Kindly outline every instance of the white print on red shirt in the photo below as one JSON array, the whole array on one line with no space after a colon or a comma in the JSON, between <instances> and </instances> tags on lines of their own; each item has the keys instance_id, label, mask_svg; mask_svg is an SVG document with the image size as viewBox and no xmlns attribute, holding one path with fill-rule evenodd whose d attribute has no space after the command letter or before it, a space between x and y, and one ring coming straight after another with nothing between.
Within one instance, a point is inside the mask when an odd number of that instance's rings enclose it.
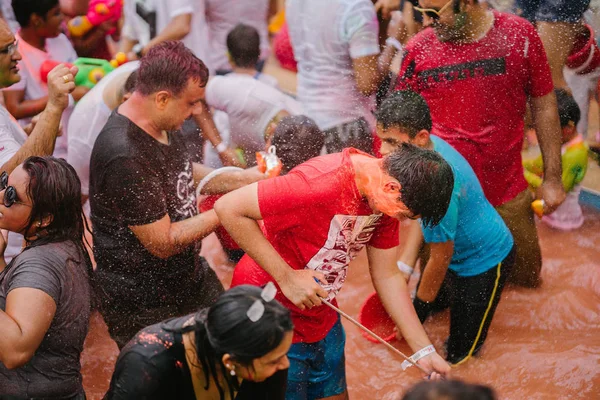
<instances>
[{"instance_id":1,"label":"white print on red shirt","mask_svg":"<svg viewBox=\"0 0 600 400\"><path fill-rule=\"evenodd\" d=\"M365 216L335 215L330 224L327 240L323 247L311 258L306 267L321 272L325 275L328 284L323 286L329 293L327 300L332 300L340 290L347 276L347 268L349 264L370 240L374 231L381 219L382 214Z\"/></svg>"}]
</instances>

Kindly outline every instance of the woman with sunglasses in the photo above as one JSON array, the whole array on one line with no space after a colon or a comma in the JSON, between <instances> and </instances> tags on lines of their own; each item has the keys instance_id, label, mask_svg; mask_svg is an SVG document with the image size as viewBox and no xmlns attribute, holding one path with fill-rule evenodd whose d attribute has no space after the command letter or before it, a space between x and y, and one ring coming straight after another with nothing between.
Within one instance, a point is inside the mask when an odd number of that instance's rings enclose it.
<instances>
[{"instance_id":1,"label":"woman with sunglasses","mask_svg":"<svg viewBox=\"0 0 600 400\"><path fill-rule=\"evenodd\" d=\"M65 160L49 157L29 157L9 175L2 173L0 179L0 229L22 234L25 238L25 248L7 266L4 260L5 241L0 238L0 399L20 399L33 398L56 399L85 399L79 361L87 331L91 304L91 290L92 265L83 241L85 225L82 212L80 183L75 171Z\"/></svg>"},{"instance_id":2,"label":"woman with sunglasses","mask_svg":"<svg viewBox=\"0 0 600 400\"><path fill-rule=\"evenodd\" d=\"M274 299L277 288L270 282L264 289L249 285L238 286L222 294L214 305L195 314L168 320L141 330L123 349L117 361L110 388L104 400L137 399L157 399L193 400L224 399L273 400L284 399L289 362L286 355L292 343L293 327L289 311Z\"/></svg>"}]
</instances>

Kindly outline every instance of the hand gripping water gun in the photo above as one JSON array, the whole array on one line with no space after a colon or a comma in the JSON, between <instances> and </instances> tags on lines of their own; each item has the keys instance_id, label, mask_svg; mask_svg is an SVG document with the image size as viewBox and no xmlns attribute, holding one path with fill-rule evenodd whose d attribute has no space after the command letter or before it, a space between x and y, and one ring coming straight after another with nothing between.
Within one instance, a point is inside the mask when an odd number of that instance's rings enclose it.
<instances>
[{"instance_id":1,"label":"hand gripping water gun","mask_svg":"<svg viewBox=\"0 0 600 400\"><path fill-rule=\"evenodd\" d=\"M87 14L84 16L77 16L68 22L68 28L72 37L79 37L83 36L96 26L108 21L114 22L116 24L121 17L123 8L123 0L90 0ZM111 29L107 34L113 34L116 29Z\"/></svg>"},{"instance_id":2,"label":"hand gripping water gun","mask_svg":"<svg viewBox=\"0 0 600 400\"><path fill-rule=\"evenodd\" d=\"M269 178L278 176L282 169L282 164L281 160L277 157L276 152L275 146L270 146L267 152L264 151L256 152L256 155L258 170L263 173Z\"/></svg>"},{"instance_id":3,"label":"hand gripping water gun","mask_svg":"<svg viewBox=\"0 0 600 400\"><path fill-rule=\"evenodd\" d=\"M115 58L109 62L109 61L103 59L85 58L82 57L77 59L73 64L67 63L63 63L69 67L73 66L77 66L79 70L75 78L75 82L76 86L85 86L91 88L95 86L105 75L112 71L117 67L127 62L127 58L124 53L118 53ZM62 63L52 60L45 60L40 67L40 77L43 83L47 83L48 73L55 67Z\"/></svg>"}]
</instances>

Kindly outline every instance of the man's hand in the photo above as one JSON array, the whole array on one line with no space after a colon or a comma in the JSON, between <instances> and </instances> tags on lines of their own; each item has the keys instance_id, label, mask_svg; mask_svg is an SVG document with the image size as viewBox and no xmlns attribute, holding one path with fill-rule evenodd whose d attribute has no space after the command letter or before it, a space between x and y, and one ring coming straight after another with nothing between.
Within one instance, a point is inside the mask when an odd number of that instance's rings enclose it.
<instances>
[{"instance_id":1,"label":"man's hand","mask_svg":"<svg viewBox=\"0 0 600 400\"><path fill-rule=\"evenodd\" d=\"M401 0L379 0L374 4L376 12L379 12L381 9L381 14L384 19L389 19L392 11L399 10Z\"/></svg>"},{"instance_id":2,"label":"man's hand","mask_svg":"<svg viewBox=\"0 0 600 400\"><path fill-rule=\"evenodd\" d=\"M86 86L78 86L73 90L72 94L73 98L75 101L79 101L82 97L90 91L90 90L91 89Z\"/></svg>"},{"instance_id":3,"label":"man's hand","mask_svg":"<svg viewBox=\"0 0 600 400\"><path fill-rule=\"evenodd\" d=\"M30 123L23 128L23 129L28 136L32 133L36 125L40 118L40 114L36 114L31 120Z\"/></svg>"},{"instance_id":4,"label":"man's hand","mask_svg":"<svg viewBox=\"0 0 600 400\"><path fill-rule=\"evenodd\" d=\"M246 168L248 166L241 162L241 160L237 156L234 149L230 148L228 148L224 151L219 153L219 157L224 166L234 166L242 168Z\"/></svg>"},{"instance_id":5,"label":"man's hand","mask_svg":"<svg viewBox=\"0 0 600 400\"><path fill-rule=\"evenodd\" d=\"M284 295L295 305L302 310L306 308L310 308L321 305L321 298L326 298L328 295L327 291L315 280L315 278L323 284L328 284L323 274L312 269L294 270L290 270L286 277L279 285Z\"/></svg>"},{"instance_id":6,"label":"man's hand","mask_svg":"<svg viewBox=\"0 0 600 400\"><path fill-rule=\"evenodd\" d=\"M566 195L562 182L558 181L558 182L544 180L541 186L537 189L536 198L544 200L544 214L549 214L556 210L565 199Z\"/></svg>"},{"instance_id":7,"label":"man's hand","mask_svg":"<svg viewBox=\"0 0 600 400\"><path fill-rule=\"evenodd\" d=\"M449 378L451 368L449 364L436 352L435 352L420 359L420 360L416 363L431 373L429 379L433 380L437 380L442 378Z\"/></svg>"},{"instance_id":8,"label":"man's hand","mask_svg":"<svg viewBox=\"0 0 600 400\"><path fill-rule=\"evenodd\" d=\"M68 95L75 89L74 76L77 74L78 68L74 67L69 68L63 64L60 64L50 71L48 75L48 100L46 109L52 109L61 112L67 108L69 104L69 100Z\"/></svg>"}]
</instances>

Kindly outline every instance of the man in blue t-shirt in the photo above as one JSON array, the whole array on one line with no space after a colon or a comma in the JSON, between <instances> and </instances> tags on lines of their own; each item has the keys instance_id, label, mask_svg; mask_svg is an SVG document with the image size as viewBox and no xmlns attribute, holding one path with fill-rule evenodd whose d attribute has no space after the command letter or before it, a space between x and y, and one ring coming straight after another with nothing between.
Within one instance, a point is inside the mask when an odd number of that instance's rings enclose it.
<instances>
[{"instance_id":1,"label":"man in blue t-shirt","mask_svg":"<svg viewBox=\"0 0 600 400\"><path fill-rule=\"evenodd\" d=\"M418 257L423 239L430 251L430 257L426 260L413 304L422 323L432 312L450 307L450 334L447 345L447 360L452 364L461 364L479 351L484 342L507 276L514 263L515 249L512 235L498 213L488 201L472 168L463 156L446 142L438 137L430 134L432 122L428 105L419 94L409 91L399 91L387 98L377 110L377 133L381 140L381 152L384 156L405 141L438 152L452 167L455 177L451 203L440 225L430 227L416 221L409 228L409 233L397 266L409 276Z\"/></svg>"}]
</instances>

